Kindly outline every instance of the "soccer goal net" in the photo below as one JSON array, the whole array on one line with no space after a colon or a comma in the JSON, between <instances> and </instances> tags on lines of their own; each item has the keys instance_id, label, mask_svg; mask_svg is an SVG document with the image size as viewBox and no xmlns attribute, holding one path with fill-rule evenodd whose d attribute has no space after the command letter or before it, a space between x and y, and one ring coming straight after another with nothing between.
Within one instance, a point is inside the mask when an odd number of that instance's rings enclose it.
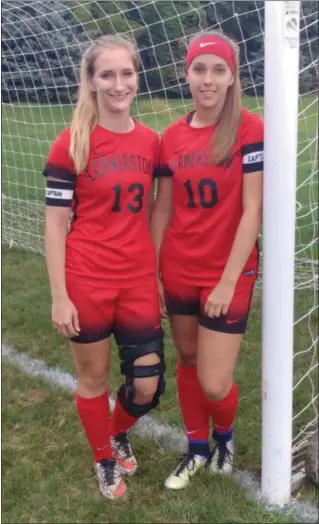
<instances>
[{"instance_id":1,"label":"soccer goal net","mask_svg":"<svg viewBox=\"0 0 319 524\"><path fill-rule=\"evenodd\" d=\"M188 37L208 29L219 29L235 39L240 47L241 64L240 68L244 106L264 116L264 79L265 3L260 1L214 1L210 0L174 1L148 0L144 1L46 0L3 0L2 6L2 242L38 253L44 253L43 235L44 229L44 182L41 172L50 144L61 130L70 123L74 103L76 98L80 57L87 44L96 37L108 33L122 33L134 39L140 51L142 62L139 93L133 108L134 115L142 122L153 127L160 133L165 126L192 108L189 90L184 78L185 48ZM318 281L318 104L317 96L318 76L318 9L316 1L301 1L299 40L299 99L296 206L295 249L295 291L294 351L293 474L303 471L305 447L318 421L317 403L318 361L317 349ZM281 2L284 8L294 2ZM277 79L273 78L273 90Z\"/></svg>"}]
</instances>

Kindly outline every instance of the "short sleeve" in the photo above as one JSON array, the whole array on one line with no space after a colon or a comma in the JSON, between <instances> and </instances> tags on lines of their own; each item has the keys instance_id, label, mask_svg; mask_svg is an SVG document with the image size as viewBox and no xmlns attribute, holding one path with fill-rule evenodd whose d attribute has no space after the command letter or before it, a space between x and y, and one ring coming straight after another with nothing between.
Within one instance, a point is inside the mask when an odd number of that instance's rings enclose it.
<instances>
[{"instance_id":1,"label":"short sleeve","mask_svg":"<svg viewBox=\"0 0 319 524\"><path fill-rule=\"evenodd\" d=\"M263 171L264 145L264 122L257 114L250 113L243 127L244 127L241 141L241 150L243 169L243 173L249 173Z\"/></svg>"},{"instance_id":2,"label":"short sleeve","mask_svg":"<svg viewBox=\"0 0 319 524\"><path fill-rule=\"evenodd\" d=\"M167 136L164 130L164 133L160 142L158 160L158 164L154 171L154 178L169 177L173 176L173 171L170 169L166 153L166 148Z\"/></svg>"},{"instance_id":3,"label":"short sleeve","mask_svg":"<svg viewBox=\"0 0 319 524\"><path fill-rule=\"evenodd\" d=\"M60 179L69 182L76 182L76 175L73 161L70 156L69 152L70 138L69 128L60 134L53 143L50 150L43 172L44 176L49 176L56 179Z\"/></svg>"}]
</instances>

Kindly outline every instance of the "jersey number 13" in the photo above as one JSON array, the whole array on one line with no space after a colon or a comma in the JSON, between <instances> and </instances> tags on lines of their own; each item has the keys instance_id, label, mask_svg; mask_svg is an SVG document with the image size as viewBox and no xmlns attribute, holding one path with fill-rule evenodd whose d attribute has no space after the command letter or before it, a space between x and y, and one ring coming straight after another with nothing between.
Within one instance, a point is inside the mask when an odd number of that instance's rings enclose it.
<instances>
[{"instance_id":1,"label":"jersey number 13","mask_svg":"<svg viewBox=\"0 0 319 524\"><path fill-rule=\"evenodd\" d=\"M143 207L144 187L141 183L132 183L128 188L128 192L132 194L132 201L126 206L132 213L136 213L140 212ZM120 184L113 187L114 195L114 201L113 205L111 209L112 212L121 212L122 210L121 202L122 188Z\"/></svg>"}]
</instances>

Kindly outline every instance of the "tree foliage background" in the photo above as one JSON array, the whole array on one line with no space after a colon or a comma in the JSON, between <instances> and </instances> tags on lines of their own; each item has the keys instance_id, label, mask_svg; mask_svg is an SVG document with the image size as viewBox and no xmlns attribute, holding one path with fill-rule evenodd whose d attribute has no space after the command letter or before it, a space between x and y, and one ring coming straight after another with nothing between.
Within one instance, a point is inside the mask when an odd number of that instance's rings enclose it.
<instances>
[{"instance_id":1,"label":"tree foliage background","mask_svg":"<svg viewBox=\"0 0 319 524\"><path fill-rule=\"evenodd\" d=\"M172 97L190 96L184 78L185 45L189 36L206 29L220 29L236 40L240 47L241 57L241 80L246 93L263 95L264 43L264 1L215 1L211 0L171 1L162 0L144 1L132 1L22 0L2 0L2 102L51 103L73 103L76 98L79 64L82 53L89 41L102 34L118 32L134 39L140 51L142 62L140 92L141 96ZM318 55L318 4L314 1L301 1L300 64L300 93L317 91L318 69L310 65Z\"/></svg>"}]
</instances>

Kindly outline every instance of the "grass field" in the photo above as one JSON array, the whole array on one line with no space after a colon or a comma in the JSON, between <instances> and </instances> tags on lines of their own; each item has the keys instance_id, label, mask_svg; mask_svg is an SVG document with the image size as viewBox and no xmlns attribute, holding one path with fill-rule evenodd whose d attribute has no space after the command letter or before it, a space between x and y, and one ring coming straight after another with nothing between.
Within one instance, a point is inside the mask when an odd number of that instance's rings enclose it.
<instances>
[{"instance_id":1,"label":"grass field","mask_svg":"<svg viewBox=\"0 0 319 524\"><path fill-rule=\"evenodd\" d=\"M240 489L229 479L218 483L204 473L183 493L169 493L163 490L163 480L177 460L174 453L163 453L153 441L144 440L134 435L133 444L141 464L140 472L130 483L130 501L120 505L106 504L98 495L92 470L90 454L75 412L73 398L38 381L24 377L12 366L5 364L3 368L3 486L3 522L293 522L292 518L268 512L259 504L247 500ZM70 119L70 108L55 107L4 107L3 112L3 241L11 240L38 251L42 250L43 218L43 178L41 173L49 144ZM52 330L50 320L50 298L44 260L41 255L12 248L5 244L2 251L3 270L2 274L3 300L2 322L3 338L8 344L50 365L74 373L67 342ZM261 467L261 401L260 396L261 374L261 296L259 287L255 295L254 306L236 370L236 376L241 396L235 429L236 439L236 467L259 474ZM318 298L313 288L296 290L295 315L297 322L295 333L295 352L299 353L295 360L295 382L304 377L294 396L294 412L299 413L314 397L313 387L319 381L316 371L306 377L315 357L315 339L318 328ZM314 170L315 144L299 156L298 184L300 188L297 197L302 209L297 225L297 245L307 246L299 256L301 280L305 281L314 264L315 257L313 241L318 235L313 206L316 202L317 182L307 183L308 175ZM176 353L165 321L166 336L167 390L155 417L183 428L178 407L175 377ZM154 101L153 106L141 101L134 110L142 122L151 125L159 131L169 122L185 112L185 106L179 101L170 102ZM313 105L305 113L299 124L300 152L306 139L314 133L316 123ZM114 346L111 385L113 393L122 381L116 347ZM314 408L312 404L295 422L295 432L314 417ZM262 109L263 100L246 98L244 104L254 110ZM302 98L300 104L308 107L313 100ZM315 501L316 493L310 490L306 496Z\"/></svg>"},{"instance_id":2,"label":"grass field","mask_svg":"<svg viewBox=\"0 0 319 524\"><path fill-rule=\"evenodd\" d=\"M192 486L178 493L172 493L162 488L166 473L177 463L173 453L162 453L153 441L133 436L132 443L140 462L139 474L129 481L129 498L127 502L110 503L103 500L98 491L89 452L75 413L73 398L66 394L55 390L38 381L27 378L6 364L3 368L3 392L4 396L2 442L3 472L2 522L9 523L98 523L173 523L249 522L268 523L282 523L299 522L292 516L284 516L277 512L266 511L262 504L245 499L241 490L229 478L218 481L211 479L206 471L200 472Z\"/></svg>"}]
</instances>

